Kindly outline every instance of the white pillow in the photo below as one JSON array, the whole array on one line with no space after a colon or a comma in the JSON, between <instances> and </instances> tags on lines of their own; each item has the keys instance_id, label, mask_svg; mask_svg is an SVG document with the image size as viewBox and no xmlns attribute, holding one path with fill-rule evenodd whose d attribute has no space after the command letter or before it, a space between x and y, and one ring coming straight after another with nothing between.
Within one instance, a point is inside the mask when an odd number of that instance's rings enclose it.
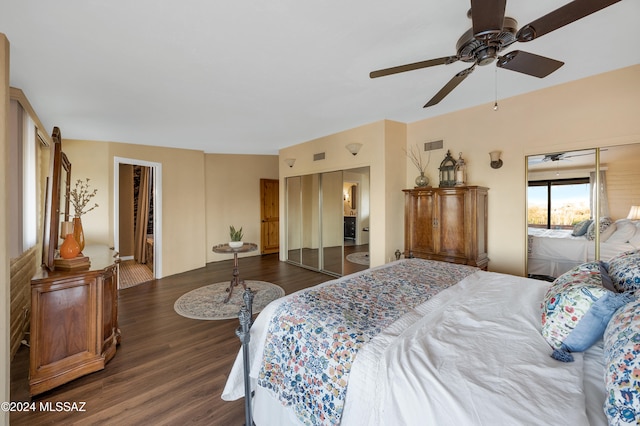
<instances>
[{"instance_id":1,"label":"white pillow","mask_svg":"<svg viewBox=\"0 0 640 426\"><path fill-rule=\"evenodd\" d=\"M614 233L605 241L612 243L624 243L628 242L636 234L637 228L629 219L621 219L615 222L616 227Z\"/></svg>"},{"instance_id":2,"label":"white pillow","mask_svg":"<svg viewBox=\"0 0 640 426\"><path fill-rule=\"evenodd\" d=\"M634 236L629 239L629 243L635 247L636 249L640 249L640 223L639 221L636 225L636 230Z\"/></svg>"}]
</instances>

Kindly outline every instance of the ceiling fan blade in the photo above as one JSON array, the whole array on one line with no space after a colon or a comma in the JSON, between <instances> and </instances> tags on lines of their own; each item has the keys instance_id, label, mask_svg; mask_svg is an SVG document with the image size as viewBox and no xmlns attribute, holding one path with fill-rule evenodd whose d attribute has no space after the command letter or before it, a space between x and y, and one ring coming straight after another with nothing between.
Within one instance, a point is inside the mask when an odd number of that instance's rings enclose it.
<instances>
[{"instance_id":1,"label":"ceiling fan blade","mask_svg":"<svg viewBox=\"0 0 640 426\"><path fill-rule=\"evenodd\" d=\"M516 39L521 42L526 42L532 40L585 17L600 10L619 2L621 0L575 0L526 25L519 30L516 35Z\"/></svg>"},{"instance_id":2,"label":"ceiling fan blade","mask_svg":"<svg viewBox=\"0 0 640 426\"><path fill-rule=\"evenodd\" d=\"M498 58L497 65L499 67L537 77L541 78L545 77L560 68L565 63L550 58L522 51L516 50Z\"/></svg>"},{"instance_id":3,"label":"ceiling fan blade","mask_svg":"<svg viewBox=\"0 0 640 426\"><path fill-rule=\"evenodd\" d=\"M489 39L502 32L506 5L506 0L471 0L471 17L473 25L473 32L476 39L484 40Z\"/></svg>"},{"instance_id":4,"label":"ceiling fan blade","mask_svg":"<svg viewBox=\"0 0 640 426\"><path fill-rule=\"evenodd\" d=\"M447 65L455 62L460 59L456 56L448 56L450 57L445 57L428 60L384 69L374 71L370 73L370 78L375 78L408 71L439 65Z\"/></svg>"},{"instance_id":5,"label":"ceiling fan blade","mask_svg":"<svg viewBox=\"0 0 640 426\"><path fill-rule=\"evenodd\" d=\"M473 66L458 73L430 100L425 104L423 108L429 107L434 105L438 103L445 97L463 81L475 68L476 64L473 65Z\"/></svg>"}]
</instances>

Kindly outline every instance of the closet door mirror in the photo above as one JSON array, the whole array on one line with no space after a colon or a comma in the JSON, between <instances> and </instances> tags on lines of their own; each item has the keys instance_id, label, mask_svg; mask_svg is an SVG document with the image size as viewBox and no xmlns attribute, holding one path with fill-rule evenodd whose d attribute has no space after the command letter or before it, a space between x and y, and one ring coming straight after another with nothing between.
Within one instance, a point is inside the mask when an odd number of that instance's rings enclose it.
<instances>
[{"instance_id":1,"label":"closet door mirror","mask_svg":"<svg viewBox=\"0 0 640 426\"><path fill-rule=\"evenodd\" d=\"M352 273L368 268L370 200L369 193L369 166L354 169L334 171L286 178L285 184L286 202L286 258L289 262L336 276ZM356 262L349 258L352 254L357 256Z\"/></svg>"},{"instance_id":2,"label":"closet door mirror","mask_svg":"<svg viewBox=\"0 0 640 426\"><path fill-rule=\"evenodd\" d=\"M580 264L597 259L607 260L621 252L638 248L633 245L638 222L629 216L632 205L640 205L640 191L637 184L640 178L640 169L637 165L637 160L640 156L640 144L621 146L551 153L529 156L527 160L527 220L527 272L529 276L550 280Z\"/></svg>"},{"instance_id":3,"label":"closet door mirror","mask_svg":"<svg viewBox=\"0 0 640 426\"><path fill-rule=\"evenodd\" d=\"M301 264L312 269L319 269L320 245L320 236L319 232L320 222L319 217L320 211L319 206L319 175L313 174L301 176L301 226Z\"/></svg>"},{"instance_id":4,"label":"closet door mirror","mask_svg":"<svg viewBox=\"0 0 640 426\"><path fill-rule=\"evenodd\" d=\"M286 209L287 231L287 260L291 262L299 264L301 261L301 220L302 216L301 209L301 177L297 176L295 177L290 177L286 179Z\"/></svg>"},{"instance_id":5,"label":"closet door mirror","mask_svg":"<svg viewBox=\"0 0 640 426\"><path fill-rule=\"evenodd\" d=\"M343 271L343 199L342 195L343 181L343 171L336 171L321 174L321 198L322 206L321 210L322 236L322 271L336 275L342 275Z\"/></svg>"}]
</instances>

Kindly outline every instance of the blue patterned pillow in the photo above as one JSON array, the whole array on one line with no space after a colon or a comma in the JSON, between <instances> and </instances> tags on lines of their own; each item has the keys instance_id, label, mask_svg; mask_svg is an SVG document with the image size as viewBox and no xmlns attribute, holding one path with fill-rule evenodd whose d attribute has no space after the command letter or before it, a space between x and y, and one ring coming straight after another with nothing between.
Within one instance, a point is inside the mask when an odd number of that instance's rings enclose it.
<instances>
[{"instance_id":1,"label":"blue patterned pillow","mask_svg":"<svg viewBox=\"0 0 640 426\"><path fill-rule=\"evenodd\" d=\"M604 333L605 381L607 396L604 405L604 410L610 425L637 425L640 420L640 301L634 301L619 309L612 318Z\"/></svg>"},{"instance_id":2,"label":"blue patterned pillow","mask_svg":"<svg viewBox=\"0 0 640 426\"><path fill-rule=\"evenodd\" d=\"M585 235L590 226L593 221L589 219L580 222L575 225L573 231L571 235L574 236L581 236Z\"/></svg>"},{"instance_id":3,"label":"blue patterned pillow","mask_svg":"<svg viewBox=\"0 0 640 426\"><path fill-rule=\"evenodd\" d=\"M547 292L542 304L542 335L554 350L552 357L560 361L569 362L573 361L573 357L570 352L580 352L586 350L601 338L611 317L618 308L632 299L629 295L615 293L603 287L603 283L599 261L585 263L576 267L557 278Z\"/></svg>"},{"instance_id":4,"label":"blue patterned pillow","mask_svg":"<svg viewBox=\"0 0 640 426\"><path fill-rule=\"evenodd\" d=\"M608 272L617 291L622 292L635 292L636 290L640 290L640 251L632 251L622 253L611 259L608 263Z\"/></svg>"}]
</instances>

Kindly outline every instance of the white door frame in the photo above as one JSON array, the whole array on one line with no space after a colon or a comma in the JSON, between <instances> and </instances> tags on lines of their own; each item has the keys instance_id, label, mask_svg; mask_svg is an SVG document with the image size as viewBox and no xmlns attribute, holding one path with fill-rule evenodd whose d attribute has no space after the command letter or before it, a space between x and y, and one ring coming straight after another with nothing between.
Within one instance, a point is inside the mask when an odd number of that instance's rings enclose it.
<instances>
[{"instance_id":1,"label":"white door frame","mask_svg":"<svg viewBox=\"0 0 640 426\"><path fill-rule=\"evenodd\" d=\"M162 278L162 175L162 164L143 160L125 158L114 156L114 188L113 192L114 196L114 211L113 215L114 219L114 249L119 253L119 168L120 164L124 164L151 167L153 171L154 216L153 224L154 230L154 250L153 259L154 269L153 274L154 278Z\"/></svg>"}]
</instances>

